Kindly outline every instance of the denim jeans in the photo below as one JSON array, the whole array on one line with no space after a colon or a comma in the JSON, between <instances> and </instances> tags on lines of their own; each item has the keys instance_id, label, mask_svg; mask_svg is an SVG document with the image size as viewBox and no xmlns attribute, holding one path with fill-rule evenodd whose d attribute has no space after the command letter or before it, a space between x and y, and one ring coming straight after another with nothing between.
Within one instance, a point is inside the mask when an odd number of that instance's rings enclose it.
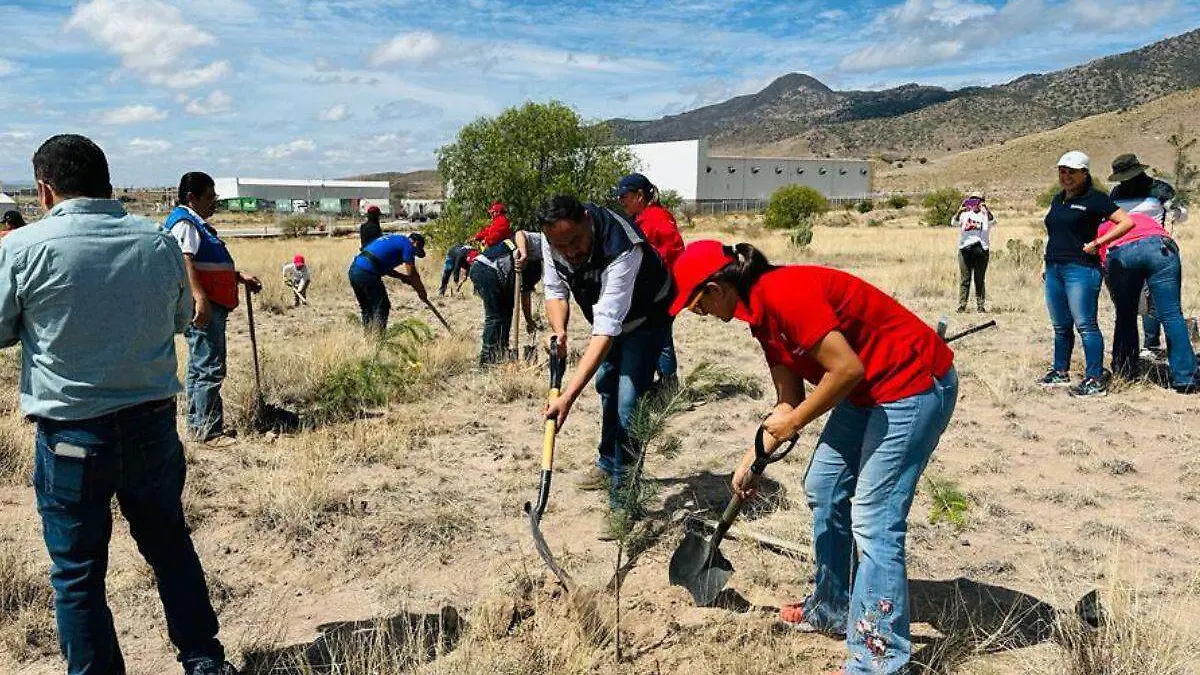
<instances>
[{"instance_id":1,"label":"denim jeans","mask_svg":"<svg viewBox=\"0 0 1200 675\"><path fill-rule=\"evenodd\" d=\"M665 326L664 346L659 356L657 364L657 372L660 378L671 378L677 375L678 366L673 337L673 321Z\"/></svg>"},{"instance_id":2,"label":"denim jeans","mask_svg":"<svg viewBox=\"0 0 1200 675\"><path fill-rule=\"evenodd\" d=\"M1195 382L1197 364L1181 307L1181 265L1178 247L1174 241L1160 237L1149 237L1111 249L1107 261L1108 283L1116 314L1112 356L1113 370L1126 376L1136 373L1139 355L1137 325L1137 310L1143 288L1148 287L1158 319L1166 336L1168 362L1173 386L1187 386Z\"/></svg>"},{"instance_id":3,"label":"denim jeans","mask_svg":"<svg viewBox=\"0 0 1200 675\"><path fill-rule=\"evenodd\" d=\"M1148 304L1146 313L1142 318L1142 324L1144 335L1144 348L1157 350L1161 348L1161 324L1157 317L1152 298L1148 298Z\"/></svg>"},{"instance_id":4,"label":"denim jeans","mask_svg":"<svg viewBox=\"0 0 1200 675\"><path fill-rule=\"evenodd\" d=\"M959 300L959 305L965 307L969 298L972 280L974 280L976 301L979 307L983 307L986 299L985 280L986 272L990 258L990 252L979 243L959 250L960 285Z\"/></svg>"},{"instance_id":5,"label":"denim jeans","mask_svg":"<svg viewBox=\"0 0 1200 675\"><path fill-rule=\"evenodd\" d=\"M509 340L515 300L515 289L513 283L503 284L496 270L480 262L472 265L469 273L475 292L483 301L484 315L480 364L498 363L505 360Z\"/></svg>"},{"instance_id":6,"label":"denim jeans","mask_svg":"<svg viewBox=\"0 0 1200 675\"><path fill-rule=\"evenodd\" d=\"M68 675L123 675L124 665L106 596L106 577L112 522L110 503L115 495L139 550L153 571L166 616L168 634L185 667L205 657L220 662L225 656L217 637L218 621L209 599L205 577L185 523L181 499L186 471L183 449L176 430L174 400L168 399L133 406L101 417L67 422L37 419L34 487L46 545L52 561L51 582L55 592L56 616L60 646L66 660Z\"/></svg>"},{"instance_id":7,"label":"denim jeans","mask_svg":"<svg viewBox=\"0 0 1200 675\"><path fill-rule=\"evenodd\" d=\"M598 369L595 384L601 400L602 423L598 462L599 468L610 474L614 500L624 472L640 451L630 433L630 425L640 399L652 384L658 358L661 353L665 334L664 326L638 328L616 338L607 356Z\"/></svg>"},{"instance_id":8,"label":"denim jeans","mask_svg":"<svg viewBox=\"0 0 1200 675\"><path fill-rule=\"evenodd\" d=\"M391 306L387 291L381 276L373 272L364 270L352 264L348 273L350 283L360 307L361 321L363 328L381 333L386 330Z\"/></svg>"},{"instance_id":9,"label":"denim jeans","mask_svg":"<svg viewBox=\"0 0 1200 675\"><path fill-rule=\"evenodd\" d=\"M813 512L816 583L813 593L805 602L804 617L818 629L831 633L846 634L850 657L845 669L848 674L899 673L912 656L905 546L907 518L920 477L952 415L958 395L958 378L953 368L927 392L872 407L860 407L845 401L836 406L823 430L805 478L806 499Z\"/></svg>"},{"instance_id":10,"label":"denim jeans","mask_svg":"<svg viewBox=\"0 0 1200 675\"><path fill-rule=\"evenodd\" d=\"M1047 306L1054 330L1054 344L1053 369L1068 373L1075 339L1074 331L1078 330L1083 346L1085 361L1085 378L1100 378L1103 374L1104 341L1097 322L1098 300L1102 279L1101 268L1075 263L1058 263L1048 262L1045 271L1045 293Z\"/></svg>"},{"instance_id":11,"label":"denim jeans","mask_svg":"<svg viewBox=\"0 0 1200 675\"><path fill-rule=\"evenodd\" d=\"M203 330L190 325L184 330L189 349L185 388L188 406L187 425L189 433L196 439L204 440L221 433L223 429L223 402L221 396L221 387L226 374L226 327L230 309L212 303L211 319Z\"/></svg>"}]
</instances>

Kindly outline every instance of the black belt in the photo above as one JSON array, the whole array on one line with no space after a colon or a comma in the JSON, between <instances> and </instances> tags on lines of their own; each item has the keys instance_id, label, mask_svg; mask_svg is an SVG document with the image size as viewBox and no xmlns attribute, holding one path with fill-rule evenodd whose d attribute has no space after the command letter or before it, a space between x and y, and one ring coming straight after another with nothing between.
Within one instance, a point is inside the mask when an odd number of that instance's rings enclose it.
<instances>
[{"instance_id":1,"label":"black belt","mask_svg":"<svg viewBox=\"0 0 1200 675\"><path fill-rule=\"evenodd\" d=\"M386 274L387 271L382 261L375 255L364 249L360 251L359 256L363 257L369 261L377 274L382 276Z\"/></svg>"},{"instance_id":2,"label":"black belt","mask_svg":"<svg viewBox=\"0 0 1200 675\"><path fill-rule=\"evenodd\" d=\"M153 400L133 405L91 418L75 420L58 420L32 415L26 417L27 420L42 425L60 425L67 426L90 423L111 418L119 418L131 415L139 415L150 412L155 412L162 408L175 408L175 396L166 398Z\"/></svg>"}]
</instances>

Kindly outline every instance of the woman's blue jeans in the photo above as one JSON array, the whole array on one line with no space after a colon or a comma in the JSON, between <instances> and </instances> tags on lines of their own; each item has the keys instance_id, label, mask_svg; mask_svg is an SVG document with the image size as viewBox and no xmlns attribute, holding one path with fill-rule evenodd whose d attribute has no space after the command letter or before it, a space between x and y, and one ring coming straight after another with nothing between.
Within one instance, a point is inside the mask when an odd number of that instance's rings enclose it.
<instances>
[{"instance_id":1,"label":"woman's blue jeans","mask_svg":"<svg viewBox=\"0 0 1200 675\"><path fill-rule=\"evenodd\" d=\"M1047 262L1045 274L1045 293L1047 306L1054 330L1054 344L1053 369L1060 372L1068 372L1075 341L1075 330L1079 332L1085 356L1085 377L1100 379L1103 374L1104 342L1097 320L1098 300L1102 279L1101 268L1077 263L1061 263Z\"/></svg>"},{"instance_id":2,"label":"woman's blue jeans","mask_svg":"<svg viewBox=\"0 0 1200 675\"><path fill-rule=\"evenodd\" d=\"M887 674L901 672L912 656L905 546L908 514L922 473L951 418L958 396L958 376L953 368L926 392L886 404L863 408L844 401L834 409L822 432L805 479L806 498L813 512L816 585L812 595L805 601L804 618L823 632L846 634L850 658L845 667L848 674Z\"/></svg>"},{"instance_id":3,"label":"woman's blue jeans","mask_svg":"<svg viewBox=\"0 0 1200 675\"><path fill-rule=\"evenodd\" d=\"M1139 355L1137 325L1138 302L1144 286L1148 287L1158 319L1166 336L1168 361L1172 386L1180 387L1194 384L1197 365L1181 306L1181 263L1178 248L1174 241L1160 237L1149 237L1111 249L1107 261L1108 285L1116 311L1112 360L1114 371L1127 375L1136 373Z\"/></svg>"}]
</instances>

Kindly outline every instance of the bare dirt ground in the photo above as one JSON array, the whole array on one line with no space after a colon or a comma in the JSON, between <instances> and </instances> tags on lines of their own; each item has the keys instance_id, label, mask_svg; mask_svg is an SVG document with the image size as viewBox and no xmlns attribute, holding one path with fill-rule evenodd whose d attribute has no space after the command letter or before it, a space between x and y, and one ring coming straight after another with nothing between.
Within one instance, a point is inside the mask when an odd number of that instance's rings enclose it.
<instances>
[{"instance_id":1,"label":"bare dirt ground","mask_svg":"<svg viewBox=\"0 0 1200 675\"><path fill-rule=\"evenodd\" d=\"M363 417L296 434L250 436L223 452L190 444L187 512L220 614L223 638L233 658L309 642L323 623L430 614L452 606L471 625L459 639L448 630L432 661L420 649L365 662L341 672L518 673L824 673L845 658L839 641L789 632L776 621L776 607L806 594L813 569L808 555L782 556L743 540L722 546L736 569L724 608L696 609L684 589L667 585L667 560L682 536L681 512L709 508L714 518L728 497L729 474L772 400L741 395L707 402L672 418L668 429L682 441L677 457L649 456L645 468L660 490L637 534L645 542L621 589L622 660L617 662L609 623L594 631L548 578L533 548L521 505L534 496L539 465L544 366L512 366L480 372L475 366L481 310L467 283L462 294L436 301L458 332L448 335L406 287L392 286L393 318L415 317L434 326L437 337L402 365L413 371L409 390ZM852 271L888 291L930 323L949 313L953 330L992 317L1001 325L954 345L962 387L957 412L925 476L959 488L966 498L965 524L931 523L932 485L924 482L910 518L909 557L919 658L936 673L1072 673L1066 650L1049 639L1044 623L1097 587L1128 634L1120 648L1146 658L1123 661L1136 669L1103 672L1195 673L1194 653L1178 647L1194 639L1195 562L1200 556L1200 397L1177 395L1148 382L1118 385L1106 399L1080 401L1035 387L1051 353L1051 331L1041 298L1040 262L1019 264L1001 252L988 274L991 313L956 315L955 231L918 226L913 208L872 214L883 226L867 227L858 215L845 227L819 227L810 250L790 249L781 235L764 231L750 219L698 222L684 237L756 242L775 260L825 264ZM268 282L255 310L269 399L300 400L340 364L372 352L351 321L357 308L344 277L356 240L235 241L231 247L241 267ZM33 431L15 413L15 354L3 361L5 413L0 438L0 589L9 584L0 604L0 671L38 675L61 672L46 594L47 561L27 476ZM617 545L596 541L604 511L601 496L572 487L593 461L598 434L598 398L583 396L559 438L556 480L542 529L563 565L588 589L603 589L613 575ZM175 670L153 581L118 516L108 591L131 672L149 675ZM801 486L808 454L821 427L806 429L797 452L769 470L768 497L749 513L742 525L808 547L811 522ZM676 339L684 374L706 361L769 385L765 363L744 326L685 316L676 325ZM248 401L251 373L245 311L230 317L229 408ZM303 253L315 270L310 306L292 309L277 274L294 253ZM1005 251L1005 240L1041 238L1040 213L1025 207L1002 209L993 250ZM1188 231L1182 233L1187 314L1200 311L1200 240ZM604 590L580 603L611 621L614 598ZM434 252L421 268L428 285L435 288L441 263ZM576 316L571 345L581 348L587 332ZM1111 332L1111 310L1102 298L1102 325Z\"/></svg>"}]
</instances>

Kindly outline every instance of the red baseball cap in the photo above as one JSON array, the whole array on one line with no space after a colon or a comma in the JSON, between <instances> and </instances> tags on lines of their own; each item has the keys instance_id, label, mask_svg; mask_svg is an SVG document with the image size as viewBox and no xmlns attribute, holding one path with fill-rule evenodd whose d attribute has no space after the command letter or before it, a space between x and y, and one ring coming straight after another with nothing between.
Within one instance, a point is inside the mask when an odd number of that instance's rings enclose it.
<instances>
[{"instance_id":1,"label":"red baseball cap","mask_svg":"<svg viewBox=\"0 0 1200 675\"><path fill-rule=\"evenodd\" d=\"M377 206L373 205L367 208L367 215L380 215L382 210Z\"/></svg>"},{"instance_id":2,"label":"red baseball cap","mask_svg":"<svg viewBox=\"0 0 1200 675\"><path fill-rule=\"evenodd\" d=\"M724 245L719 240L700 240L688 244L672 266L672 274L677 290L677 294L669 309L670 316L675 316L690 304L699 286L715 273L733 261L733 257L726 254Z\"/></svg>"},{"instance_id":3,"label":"red baseball cap","mask_svg":"<svg viewBox=\"0 0 1200 675\"><path fill-rule=\"evenodd\" d=\"M495 202L489 207L488 212L489 214L494 215L500 213L506 213L507 210L505 205L500 201Z\"/></svg>"},{"instance_id":4,"label":"red baseball cap","mask_svg":"<svg viewBox=\"0 0 1200 675\"><path fill-rule=\"evenodd\" d=\"M296 255L293 259L293 264L297 266L301 266L305 265L305 258L301 255Z\"/></svg>"}]
</instances>

